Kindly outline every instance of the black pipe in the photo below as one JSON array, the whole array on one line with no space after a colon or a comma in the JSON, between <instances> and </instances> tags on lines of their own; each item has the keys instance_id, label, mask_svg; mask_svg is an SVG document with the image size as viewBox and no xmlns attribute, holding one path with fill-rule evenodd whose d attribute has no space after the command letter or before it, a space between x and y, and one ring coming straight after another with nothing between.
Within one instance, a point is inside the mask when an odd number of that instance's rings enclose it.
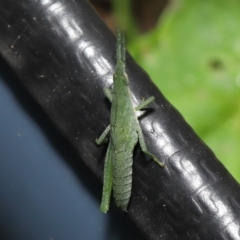
<instances>
[{"instance_id":1,"label":"black pipe","mask_svg":"<svg viewBox=\"0 0 240 240\"><path fill-rule=\"evenodd\" d=\"M0 54L10 66L25 87L44 110L54 124L76 150L79 156L79 161L84 161L98 178L102 180L104 154L107 148L97 147L94 141L109 123L109 105L103 93L102 88L112 84L112 76L115 65L115 46L116 42L114 37L85 0L17 0L1 0L0 17ZM140 121L149 150L159 157L166 165L166 169L161 169L153 162L149 160L137 149L134 159L134 169L133 191L128 213L130 217L149 239L202 239L207 240L218 239L240 239L240 190L239 185L215 156L213 152L203 143L179 113L164 97L150 80L146 73L127 55L127 72L129 76L131 88L136 104L140 101L142 97L155 96L156 100L152 105L153 111L145 114Z\"/></svg>"}]
</instances>

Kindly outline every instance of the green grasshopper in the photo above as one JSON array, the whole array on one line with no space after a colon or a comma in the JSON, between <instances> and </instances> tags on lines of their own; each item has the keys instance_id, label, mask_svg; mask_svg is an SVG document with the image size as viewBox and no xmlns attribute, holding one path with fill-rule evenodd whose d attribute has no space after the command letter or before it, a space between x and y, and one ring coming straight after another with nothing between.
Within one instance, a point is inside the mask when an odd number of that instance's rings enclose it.
<instances>
[{"instance_id":1,"label":"green grasshopper","mask_svg":"<svg viewBox=\"0 0 240 240\"><path fill-rule=\"evenodd\" d=\"M112 104L111 107L111 113L110 124L96 141L98 145L108 141L107 136L110 133L109 143L105 159L103 187L102 199L100 209L102 212L106 213L109 208L110 198L112 190L116 205L124 211L127 211L127 209L131 195L132 183L132 175L133 153L134 148L139 140L142 152L151 157L160 167L164 167L164 164L159 161L154 155L147 150L142 131L137 118L136 111L141 110L149 104L154 101L155 97L150 97L146 100L142 100L140 104L136 107L134 107L130 90L128 77L125 70L125 62L126 55L125 38L124 34L117 28L117 47L116 52L117 62L115 72L113 78L113 90L104 87L104 92L105 94Z\"/></svg>"}]
</instances>

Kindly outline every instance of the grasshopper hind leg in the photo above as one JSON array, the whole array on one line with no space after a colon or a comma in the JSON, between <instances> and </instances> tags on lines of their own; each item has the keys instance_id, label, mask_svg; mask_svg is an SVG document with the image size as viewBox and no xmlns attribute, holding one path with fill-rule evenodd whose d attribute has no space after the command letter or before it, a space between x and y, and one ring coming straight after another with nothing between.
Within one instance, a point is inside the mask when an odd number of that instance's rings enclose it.
<instances>
[{"instance_id":1,"label":"grasshopper hind leg","mask_svg":"<svg viewBox=\"0 0 240 240\"><path fill-rule=\"evenodd\" d=\"M163 168L164 166L165 168L165 164L160 161L160 160L147 150L147 149L144 138L142 131L139 124L138 123L137 129L139 140L139 142L142 152L151 157L153 161L157 163L159 166Z\"/></svg>"},{"instance_id":2,"label":"grasshopper hind leg","mask_svg":"<svg viewBox=\"0 0 240 240\"><path fill-rule=\"evenodd\" d=\"M112 189L112 164L111 153L110 148L111 144L109 144L105 160L104 167L103 184L102 199L100 207L100 210L104 213L105 213L109 210L110 200Z\"/></svg>"}]
</instances>

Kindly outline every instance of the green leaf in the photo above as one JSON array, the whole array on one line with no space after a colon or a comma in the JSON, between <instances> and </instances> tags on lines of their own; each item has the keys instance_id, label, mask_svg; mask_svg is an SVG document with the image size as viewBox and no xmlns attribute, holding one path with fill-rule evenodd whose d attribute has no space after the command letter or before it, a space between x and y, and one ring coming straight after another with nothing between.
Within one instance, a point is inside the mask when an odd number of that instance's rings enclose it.
<instances>
[{"instance_id":1,"label":"green leaf","mask_svg":"<svg viewBox=\"0 0 240 240\"><path fill-rule=\"evenodd\" d=\"M214 152L239 182L240 180L240 73L240 1L234 0L210 0L206 1L200 0L187 0L183 1L174 1L172 5L168 8L160 18L158 26L151 32L135 39L129 44L129 49L133 56L137 61L148 73L159 88L175 107L180 111L187 121Z\"/></svg>"}]
</instances>

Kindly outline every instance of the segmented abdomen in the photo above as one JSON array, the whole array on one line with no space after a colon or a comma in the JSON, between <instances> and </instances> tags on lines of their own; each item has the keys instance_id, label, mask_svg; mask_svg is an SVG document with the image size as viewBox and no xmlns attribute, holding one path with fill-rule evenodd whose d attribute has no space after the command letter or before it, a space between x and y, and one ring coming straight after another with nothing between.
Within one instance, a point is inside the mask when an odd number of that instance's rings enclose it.
<instances>
[{"instance_id":1,"label":"segmented abdomen","mask_svg":"<svg viewBox=\"0 0 240 240\"><path fill-rule=\"evenodd\" d=\"M132 155L127 157L125 152L121 152L123 153L115 153L115 156L113 160L113 193L116 205L124 211L126 211L130 199L132 186L132 166L133 162Z\"/></svg>"}]
</instances>

